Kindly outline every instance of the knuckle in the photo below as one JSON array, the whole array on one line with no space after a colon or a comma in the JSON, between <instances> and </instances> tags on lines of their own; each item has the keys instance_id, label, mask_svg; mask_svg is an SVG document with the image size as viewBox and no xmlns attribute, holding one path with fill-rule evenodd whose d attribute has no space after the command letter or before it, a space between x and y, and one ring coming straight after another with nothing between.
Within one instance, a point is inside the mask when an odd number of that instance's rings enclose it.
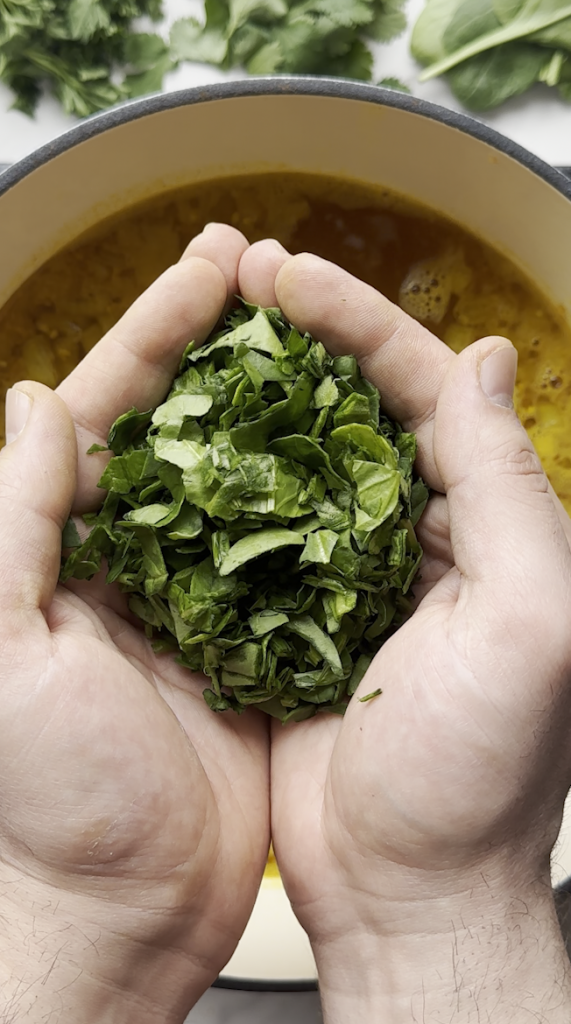
<instances>
[{"instance_id":1,"label":"knuckle","mask_svg":"<svg viewBox=\"0 0 571 1024\"><path fill-rule=\"evenodd\" d=\"M12 507L20 505L21 501L21 477L17 465L12 464L9 466L0 459L0 503L8 512Z\"/></svg>"},{"instance_id":2,"label":"knuckle","mask_svg":"<svg viewBox=\"0 0 571 1024\"><path fill-rule=\"evenodd\" d=\"M533 448L523 445L517 447L506 443L496 453L492 461L493 467L503 476L526 479L526 484L539 492L548 492L548 481L539 457Z\"/></svg>"}]
</instances>

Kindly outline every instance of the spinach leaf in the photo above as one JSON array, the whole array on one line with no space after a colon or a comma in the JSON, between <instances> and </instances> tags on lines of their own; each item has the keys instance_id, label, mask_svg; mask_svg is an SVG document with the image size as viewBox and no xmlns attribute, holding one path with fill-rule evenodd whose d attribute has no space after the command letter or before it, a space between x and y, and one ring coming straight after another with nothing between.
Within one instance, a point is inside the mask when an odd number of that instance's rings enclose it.
<instances>
[{"instance_id":1,"label":"spinach leaf","mask_svg":"<svg viewBox=\"0 0 571 1024\"><path fill-rule=\"evenodd\" d=\"M111 427L108 443L112 454L99 483L108 493L100 512L85 518L92 531L83 543L73 524L66 526L61 579L93 577L107 559L107 579L129 595L130 608L142 621L158 651L176 650L182 665L211 677L204 698L214 711L242 711L253 704L284 722L304 720L323 710L341 714L377 650L411 612L408 597L423 554L413 531L428 499L428 490L414 472L416 440L380 412L378 392L362 378L354 357L331 358L320 343L295 331L278 310L262 310L244 303L229 314L225 327L199 348L189 345L167 399L156 410L124 412Z\"/></svg>"},{"instance_id":2,"label":"spinach leaf","mask_svg":"<svg viewBox=\"0 0 571 1024\"><path fill-rule=\"evenodd\" d=\"M524 43L510 43L500 48L496 48L474 56L451 70L448 77L454 93L469 110L484 111L496 106L510 98L523 93L539 80L546 62L545 53L541 48Z\"/></svg>"},{"instance_id":3,"label":"spinach leaf","mask_svg":"<svg viewBox=\"0 0 571 1024\"><path fill-rule=\"evenodd\" d=\"M499 27L486 31L464 43L458 31L448 38L448 47L444 38L447 56L430 67L420 76L423 81L441 74L474 55L515 40L522 39L565 20L571 16L571 3L562 3L558 0L527 0L512 19ZM465 0L473 5L477 0Z\"/></svg>"},{"instance_id":4,"label":"spinach leaf","mask_svg":"<svg viewBox=\"0 0 571 1024\"><path fill-rule=\"evenodd\" d=\"M219 569L221 576L226 576L243 566L248 562L264 554L278 550L287 546L304 545L304 538L299 534L293 531L278 527L272 528L271 527L256 531L240 539L230 548Z\"/></svg>"},{"instance_id":5,"label":"spinach leaf","mask_svg":"<svg viewBox=\"0 0 571 1024\"><path fill-rule=\"evenodd\" d=\"M571 4L562 0L427 0L426 6L415 24L411 41L412 53L420 63L428 65L420 76L421 82L446 72L453 92L471 110L488 110L524 92L538 81L559 89L564 97L567 93L565 85L568 80L568 53L571 49Z\"/></svg>"},{"instance_id":6,"label":"spinach leaf","mask_svg":"<svg viewBox=\"0 0 571 1024\"><path fill-rule=\"evenodd\" d=\"M492 0L462 0L455 10L444 31L443 40L445 52L450 53L459 48L469 44L483 35L495 31L501 26L494 10Z\"/></svg>"}]
</instances>

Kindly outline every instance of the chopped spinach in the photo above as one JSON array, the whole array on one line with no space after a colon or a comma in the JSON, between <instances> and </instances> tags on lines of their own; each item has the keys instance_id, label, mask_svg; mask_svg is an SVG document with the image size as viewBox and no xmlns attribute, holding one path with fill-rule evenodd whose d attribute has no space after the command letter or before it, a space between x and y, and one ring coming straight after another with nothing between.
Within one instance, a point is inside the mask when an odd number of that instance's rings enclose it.
<instances>
[{"instance_id":1,"label":"chopped spinach","mask_svg":"<svg viewBox=\"0 0 571 1024\"><path fill-rule=\"evenodd\" d=\"M299 333L277 309L262 309L243 303L228 316L225 327L199 348L188 346L168 397L157 409L141 413L134 408L117 419L109 434L111 457L99 484L108 492L100 511L85 518L92 531L82 544L73 528L65 530L64 543L71 546L62 566L61 580L92 578L107 562L107 581L130 595L130 605L158 650L175 650L182 665L211 677L203 696L214 711L241 711L253 704L284 722L309 718L321 710L342 713L378 649L410 613L410 592L422 554L414 529L427 501L428 491L413 470L417 442L381 411L378 391L362 377L353 355L330 357L321 343Z\"/></svg>"}]
</instances>

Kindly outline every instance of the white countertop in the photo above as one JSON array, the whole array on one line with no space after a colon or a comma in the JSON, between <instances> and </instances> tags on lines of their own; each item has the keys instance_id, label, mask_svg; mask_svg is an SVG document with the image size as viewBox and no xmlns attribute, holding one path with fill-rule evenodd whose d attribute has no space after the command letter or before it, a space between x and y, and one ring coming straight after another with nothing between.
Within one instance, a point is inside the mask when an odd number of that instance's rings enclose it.
<instances>
[{"instance_id":1,"label":"white countertop","mask_svg":"<svg viewBox=\"0 0 571 1024\"><path fill-rule=\"evenodd\" d=\"M531 92L504 105L500 109L480 119L550 163L560 166L571 166L571 104L560 99L556 90L537 85ZM53 99L47 97L42 100L34 120L19 112L10 110L11 94L7 87L0 85L0 164L16 161L52 139L75 123L74 119L66 116ZM461 109L444 80L434 80L420 85L417 80L418 66L408 53L408 33L388 45L374 45L376 57L374 80L394 75L407 83L415 95L454 109ZM224 73L207 65L187 64L166 76L165 87L167 91L231 79L245 77L241 72ZM202 8L201 0L163 0L166 16L162 30L166 32L170 24L179 17L199 15ZM425 0L408 0L407 11L411 26L423 7Z\"/></svg>"}]
</instances>

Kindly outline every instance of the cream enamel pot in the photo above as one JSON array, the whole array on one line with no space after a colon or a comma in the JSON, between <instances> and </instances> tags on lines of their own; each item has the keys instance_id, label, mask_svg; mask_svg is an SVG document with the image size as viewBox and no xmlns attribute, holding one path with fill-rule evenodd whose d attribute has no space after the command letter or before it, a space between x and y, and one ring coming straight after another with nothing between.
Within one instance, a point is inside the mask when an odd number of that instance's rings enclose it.
<instances>
[{"instance_id":1,"label":"cream enamel pot","mask_svg":"<svg viewBox=\"0 0 571 1024\"><path fill-rule=\"evenodd\" d=\"M449 217L512 259L571 320L571 181L529 153L473 119L396 92L348 81L289 77L232 82L150 97L90 118L0 175L0 307L32 272L59 249L104 218L139 201L191 182L257 171L324 173L394 190ZM257 987L302 987L312 983L313 969L305 938L297 933L281 889L264 903L263 890L251 925L229 971L241 976L241 987L252 987L244 978L255 977ZM266 966L258 972L252 962L271 922L284 919L277 931L289 929L287 942L294 944L290 971L273 972L271 951L265 948ZM571 875L571 813L566 816L560 844L554 856L554 882Z\"/></svg>"}]
</instances>

